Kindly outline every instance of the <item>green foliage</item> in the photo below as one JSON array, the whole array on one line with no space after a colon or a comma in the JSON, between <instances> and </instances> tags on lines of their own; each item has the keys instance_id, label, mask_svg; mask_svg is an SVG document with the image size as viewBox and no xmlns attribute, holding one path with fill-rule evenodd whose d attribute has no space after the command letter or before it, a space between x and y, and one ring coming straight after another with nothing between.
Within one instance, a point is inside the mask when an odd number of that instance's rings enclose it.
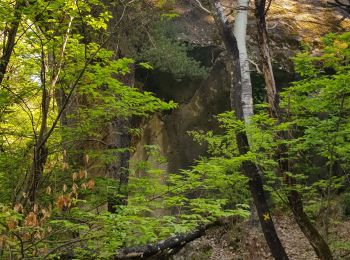
<instances>
[{"instance_id":1,"label":"green foliage","mask_svg":"<svg viewBox=\"0 0 350 260\"><path fill-rule=\"evenodd\" d=\"M330 34L324 37L322 44L316 51L310 47L294 58L295 69L303 78L281 93L282 98L281 103L285 113L283 121L280 125L284 125L284 131L291 133L287 139L277 141L286 145L289 160L293 163L291 175L297 181L296 188L302 193L306 205L305 210L313 216L317 216L322 213L327 223L335 194L344 188L348 184L349 158L349 103L349 84L350 80L349 67L350 55L349 51L350 33L345 33L340 35ZM344 196L343 211L347 210Z\"/></svg>"},{"instance_id":2,"label":"green foliage","mask_svg":"<svg viewBox=\"0 0 350 260\"><path fill-rule=\"evenodd\" d=\"M326 166L330 171L334 171L334 164L339 163L344 170L348 170L347 163L349 156L348 152L349 124L348 118L349 110L348 98L350 91L349 84L350 80L349 67L349 52L348 48L349 40L349 33L338 36L334 35L327 36L324 40L324 49L316 57L307 52L298 55L296 59L296 70L307 78L297 82L283 93L283 106L288 112L290 116L287 120L301 133L298 138L291 140L290 145L291 156L298 158L302 152L304 161L318 155L326 160Z\"/></svg>"},{"instance_id":3,"label":"green foliage","mask_svg":"<svg viewBox=\"0 0 350 260\"><path fill-rule=\"evenodd\" d=\"M18 30L19 34L9 67L9 71L0 89L0 191L0 203L6 205L14 204L14 209L1 205L0 214L0 253L2 258L54 257L72 249L76 251L78 257L91 256L91 249L101 258L108 258L122 245L152 241L195 225L193 221L186 220L176 223L168 218L144 217L154 208L145 204L146 194L135 193L135 200L130 200L130 207L120 208L117 214L99 213L100 204L106 204L106 198L116 190L116 181L106 178L91 178L91 172L97 171L89 165L102 167L115 161L118 154L130 149L129 147L111 149L107 147L82 145L89 139L103 144L104 133L100 130L105 128L108 123L116 118L127 120L131 117L145 117L157 111L176 108L175 102L163 102L149 92L142 92L122 82L134 65L134 60L126 58L116 59L114 53L104 48L105 42L87 40L87 36L97 39L94 35L109 37L105 31L111 15L100 1L91 0L83 2L67 1L34 1L21 9L23 22ZM33 166L33 149L42 133L47 140L45 146L49 152L44 162L40 184L36 191L37 199L36 204L23 206L18 200L26 184L26 179ZM13 7L9 2L1 3L0 16L4 13L12 14ZM12 18L11 14L0 22L5 24L10 22ZM139 64L150 70L148 62ZM48 101L48 111L43 110ZM26 22L33 25L26 28ZM92 165L88 160L95 160ZM69 240L68 246L63 246ZM81 35L81 28L85 28Z\"/></svg>"},{"instance_id":4,"label":"green foliage","mask_svg":"<svg viewBox=\"0 0 350 260\"><path fill-rule=\"evenodd\" d=\"M257 113L251 118L251 123L247 125L233 120L231 113L220 115L221 128L225 129L225 135L217 135L212 132L196 132L192 133L195 139L202 143L207 143L208 151L215 156L215 160L219 162L214 171L225 172L224 163L230 161L230 169L236 171L239 175L239 167L243 160L250 160L257 164L264 174L265 187L271 194L275 202L286 202L288 193L291 187L286 185L283 179L290 175L296 183L292 188L298 190L303 196L306 211L316 216L322 211L327 212L335 192L339 191L346 185L349 166L349 149L348 145L349 135L349 84L350 80L349 67L349 32L342 35L328 35L323 42L323 48L318 51L317 55L308 50L300 54L294 59L296 70L303 78L281 93L281 104L284 112L283 117L279 122L268 116L265 105L259 105L256 109ZM245 155L238 155L235 143L235 134L243 130L248 134L250 142L250 151ZM285 176L277 171L279 163L276 159L276 154L280 153L280 146L285 148L284 155L289 162L290 172L285 172ZM214 161L211 157L204 170L209 172ZM201 184L202 180L197 182L192 176L191 182ZM225 188L218 194L223 194L230 189ZM218 175L218 180L226 180L222 176Z\"/></svg>"},{"instance_id":5,"label":"green foliage","mask_svg":"<svg viewBox=\"0 0 350 260\"><path fill-rule=\"evenodd\" d=\"M350 193L345 193L343 196L341 203L342 213L343 216L347 218L350 216Z\"/></svg>"},{"instance_id":6,"label":"green foliage","mask_svg":"<svg viewBox=\"0 0 350 260\"><path fill-rule=\"evenodd\" d=\"M171 19L163 19L153 26L150 36L150 45L144 47L141 53L141 58L151 63L154 68L164 71L172 73L175 77L180 79L186 77L202 78L207 76L208 69L202 66L200 62L188 56L188 52L191 50L191 46L179 41L174 37L176 34L174 25Z\"/></svg>"},{"instance_id":7,"label":"green foliage","mask_svg":"<svg viewBox=\"0 0 350 260\"><path fill-rule=\"evenodd\" d=\"M221 128L219 133L199 131L190 133L195 140L207 146L207 154L197 160L193 166L178 173L166 173L166 161L156 146L145 146L148 160L131 163L130 169L121 169L128 173L128 205L116 205L116 213L108 213L104 207L108 198L121 196L119 181L104 176L107 166L117 163L122 154L133 151L133 147L116 145L107 138L109 125L118 120L122 122L124 134L139 136L140 130L126 127L129 118L144 118L156 112L177 108L174 102L164 102L149 92L143 92L127 83L129 75L136 65L146 69L157 69L170 72L178 78L189 77L205 77L208 71L197 61L188 56L189 46L175 39L173 21L178 15L167 12L149 31L149 44L143 44L144 34L135 44L142 51L133 58L115 58L116 53L105 47L108 26L112 17L106 6L97 0L90 0L82 2L57 0L53 1L30 1L18 10L22 15L16 43L6 75L0 89L0 252L1 258L54 258L73 253L75 258L112 258L119 248L158 241L178 233L186 232L204 223L228 216L248 217L250 198L247 189L247 177L241 173L242 162L252 161L263 171L266 187L274 197L283 201L288 190L276 169L278 165L276 154L281 144L286 147L285 154L293 166L287 174L296 180L296 188L303 193L309 211L315 212L326 205L325 198L330 199L333 192L343 188L349 169L350 85L349 58L350 33L325 36L321 51L316 56L308 50L295 57L296 70L303 78L282 93L282 104L285 114L278 122L267 115L263 106L257 108L257 113L248 125L236 120L231 112L220 114L217 118ZM44 139L44 158L36 192L36 202L30 205L22 205L17 198L28 196L22 193L37 161L35 150ZM15 18L13 2L1 1L0 6L0 29L4 30ZM252 146L247 154L239 155L235 136L243 130L248 134ZM170 8L172 1L157 1L159 8ZM344 214L348 214L348 196L344 195ZM282 140L280 132L293 133ZM146 20L147 25L156 23Z\"/></svg>"}]
</instances>

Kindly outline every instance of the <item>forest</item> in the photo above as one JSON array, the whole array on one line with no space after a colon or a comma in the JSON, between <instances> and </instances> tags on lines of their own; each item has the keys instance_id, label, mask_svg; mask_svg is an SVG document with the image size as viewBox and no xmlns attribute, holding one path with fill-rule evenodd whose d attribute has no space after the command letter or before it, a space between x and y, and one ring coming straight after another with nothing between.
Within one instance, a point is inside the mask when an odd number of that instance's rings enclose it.
<instances>
[{"instance_id":1,"label":"forest","mask_svg":"<svg viewBox=\"0 0 350 260\"><path fill-rule=\"evenodd\" d=\"M89 259L254 260L275 259L279 260L350 259L350 0L51 0L0 0L0 259Z\"/></svg>"}]
</instances>

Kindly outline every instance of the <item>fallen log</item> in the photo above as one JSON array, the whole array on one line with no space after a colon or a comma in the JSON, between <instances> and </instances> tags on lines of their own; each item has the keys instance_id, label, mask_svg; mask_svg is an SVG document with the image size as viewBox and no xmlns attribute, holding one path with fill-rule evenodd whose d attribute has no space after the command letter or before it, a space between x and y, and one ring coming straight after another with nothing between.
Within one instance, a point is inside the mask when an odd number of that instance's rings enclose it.
<instances>
[{"instance_id":1,"label":"fallen log","mask_svg":"<svg viewBox=\"0 0 350 260\"><path fill-rule=\"evenodd\" d=\"M157 257L163 256L162 257L171 255L180 250L184 246L188 243L204 235L207 230L212 227L223 224L223 223L219 221L211 223L201 226L193 231L191 231L185 234L179 234L164 240L158 242L145 245L126 248L120 249L114 259L119 259L117 260L126 259L146 259L150 257L159 256Z\"/></svg>"}]
</instances>

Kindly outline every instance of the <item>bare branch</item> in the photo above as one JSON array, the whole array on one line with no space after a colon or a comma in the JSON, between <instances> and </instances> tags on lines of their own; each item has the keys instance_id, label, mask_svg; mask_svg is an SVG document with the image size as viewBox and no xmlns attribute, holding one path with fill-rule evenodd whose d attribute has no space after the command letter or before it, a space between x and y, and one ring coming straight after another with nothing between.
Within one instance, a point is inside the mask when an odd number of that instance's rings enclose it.
<instances>
[{"instance_id":1,"label":"bare branch","mask_svg":"<svg viewBox=\"0 0 350 260\"><path fill-rule=\"evenodd\" d=\"M268 3L268 4L265 9L264 14L266 16L268 11L269 11L270 8L273 0L270 0Z\"/></svg>"},{"instance_id":2,"label":"bare branch","mask_svg":"<svg viewBox=\"0 0 350 260\"><path fill-rule=\"evenodd\" d=\"M262 74L262 72L259 67L257 63L250 59L247 59L247 61L251 63L253 65L254 65L258 74Z\"/></svg>"},{"instance_id":3,"label":"bare branch","mask_svg":"<svg viewBox=\"0 0 350 260\"><path fill-rule=\"evenodd\" d=\"M195 0L198 5L198 7L204 11L209 14L211 14L211 13L208 9L203 6L200 0Z\"/></svg>"}]
</instances>

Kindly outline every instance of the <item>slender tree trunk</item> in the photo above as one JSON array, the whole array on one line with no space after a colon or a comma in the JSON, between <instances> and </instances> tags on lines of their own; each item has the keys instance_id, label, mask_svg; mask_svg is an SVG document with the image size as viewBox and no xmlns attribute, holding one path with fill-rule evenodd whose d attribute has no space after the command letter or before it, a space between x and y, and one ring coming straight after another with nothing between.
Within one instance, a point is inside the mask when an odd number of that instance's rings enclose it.
<instances>
[{"instance_id":1,"label":"slender tree trunk","mask_svg":"<svg viewBox=\"0 0 350 260\"><path fill-rule=\"evenodd\" d=\"M45 142L43 142L47 129L47 122L50 102L51 98L46 84L46 77L47 67L45 61L45 55L46 54L42 53L41 62L41 83L42 87L41 108L41 120L40 131L36 137L35 144L33 148L33 159L31 168L27 177L26 175L25 186L21 195L20 193L17 202L20 202L24 206L29 206L35 202L36 193L43 171L46 161L48 153Z\"/></svg>"},{"instance_id":2,"label":"slender tree trunk","mask_svg":"<svg viewBox=\"0 0 350 260\"><path fill-rule=\"evenodd\" d=\"M28 175L26 177L23 193L19 195L17 202L19 202L24 206L29 206L35 202L37 190L43 175L44 168L48 155L48 151L46 143L52 132L48 132L48 120L52 98L60 74L66 47L72 25L73 17L70 17L67 29L60 51L59 55L55 60L54 50L47 54L47 56L42 48L41 61L41 85L42 89L41 106L41 121L39 133L36 137L33 154L33 160L31 168ZM37 27L38 31L41 32L41 28ZM47 80L48 74L51 77Z\"/></svg>"},{"instance_id":3,"label":"slender tree trunk","mask_svg":"<svg viewBox=\"0 0 350 260\"><path fill-rule=\"evenodd\" d=\"M248 17L249 0L238 0L236 10L237 8L237 13L235 17L234 28L234 34L236 38L239 52L240 67L241 71L242 85L242 106L244 117L245 123L248 124L250 123L250 117L254 114L253 109L253 96L249 65L246 40ZM253 202L250 206L251 213L250 220L253 225L258 222L258 218L255 206L254 207ZM249 132L247 136L249 141Z\"/></svg>"},{"instance_id":4,"label":"slender tree trunk","mask_svg":"<svg viewBox=\"0 0 350 260\"><path fill-rule=\"evenodd\" d=\"M288 195L288 201L293 213L294 218L311 245L319 258L323 260L332 260L333 258L332 254L328 245L318 231L314 226L310 220L310 219L303 209L303 205L301 197L299 193L295 190L291 190Z\"/></svg>"},{"instance_id":5,"label":"slender tree trunk","mask_svg":"<svg viewBox=\"0 0 350 260\"><path fill-rule=\"evenodd\" d=\"M239 52L239 57L241 74L242 86L242 94L241 92L242 100L242 106L244 118L245 122L249 124L250 118L253 114L253 106L252 89L248 57L246 43L246 34L247 30L248 14L249 0L237 0L237 13L235 17L234 30L234 34L236 38Z\"/></svg>"},{"instance_id":6,"label":"slender tree trunk","mask_svg":"<svg viewBox=\"0 0 350 260\"><path fill-rule=\"evenodd\" d=\"M124 151L115 153L115 161L109 164L107 168L107 176L112 178L116 181L115 186L116 192L112 194L108 197L108 211L116 213L116 206L121 205L127 205L128 197L129 166L130 154L129 148L131 144L131 136L129 132L130 127L130 123L129 119L119 118L115 118L113 122L110 123L109 136L111 140L109 147L111 149L127 149Z\"/></svg>"},{"instance_id":7,"label":"slender tree trunk","mask_svg":"<svg viewBox=\"0 0 350 260\"><path fill-rule=\"evenodd\" d=\"M131 124L131 118L119 118L117 117L110 123L108 133L109 145L108 149L125 149L125 151L115 153L115 161L111 163L107 166L107 175L115 180L116 193L112 193L108 198L108 204L107 202L108 211L116 213L116 206L121 205L127 205L128 201L128 193L129 171L129 167L130 153L129 149L131 145L131 136L130 132ZM127 74L118 78L124 84L131 87L134 87L135 81L135 71L134 67L131 67L130 73ZM119 57L124 57L120 51L118 54Z\"/></svg>"},{"instance_id":8,"label":"slender tree trunk","mask_svg":"<svg viewBox=\"0 0 350 260\"><path fill-rule=\"evenodd\" d=\"M19 25L21 18L21 10L20 10L23 5L22 0L18 0L15 5L14 12L14 19L10 24L9 28L7 31L7 40L3 49L3 54L1 58L0 59L0 85L1 85L7 70L8 65L15 45L15 40L19 26Z\"/></svg>"},{"instance_id":9,"label":"slender tree trunk","mask_svg":"<svg viewBox=\"0 0 350 260\"><path fill-rule=\"evenodd\" d=\"M266 26L265 14L265 10L266 0L255 0L255 15L257 22L257 29L258 31L257 36L261 59L263 75L265 80L265 87L267 95L267 99L270 106L270 113L273 117L278 118L278 103L279 101L276 86L272 65L270 53L268 43L268 36Z\"/></svg>"},{"instance_id":10,"label":"slender tree trunk","mask_svg":"<svg viewBox=\"0 0 350 260\"><path fill-rule=\"evenodd\" d=\"M230 59L229 65L232 79L231 90L231 104L232 108L235 112L237 119L241 120L245 120L242 105L242 83L240 60L238 47L236 39L229 25L226 17L224 14L219 0L212 0L210 2L215 21L217 25ZM289 259L279 239L272 220L263 188L263 182L257 166L250 161L245 161L242 166L243 170L249 179L249 187L256 207L263 232L268 245L274 258L277 259ZM244 133L238 133L236 137L240 154L245 154L249 151L249 147L247 135Z\"/></svg>"},{"instance_id":11,"label":"slender tree trunk","mask_svg":"<svg viewBox=\"0 0 350 260\"><path fill-rule=\"evenodd\" d=\"M255 14L257 22L258 36L258 42L259 46L266 91L268 102L270 106L270 115L280 121L282 120L275 80L273 72L270 53L268 43L268 36L266 26L266 0L255 0ZM328 260L333 259L331 252L328 245L316 228L314 226L305 212L303 208L303 204L301 196L298 191L293 188L295 180L289 177L284 179L286 179L290 189L288 196L289 205L293 213L294 218L311 245L320 259ZM279 147L279 151L277 156L279 161L279 169L282 174L286 175L286 172L291 171L288 160L286 147L282 145ZM288 139L288 134L285 132L280 132L279 136L284 139Z\"/></svg>"}]
</instances>

